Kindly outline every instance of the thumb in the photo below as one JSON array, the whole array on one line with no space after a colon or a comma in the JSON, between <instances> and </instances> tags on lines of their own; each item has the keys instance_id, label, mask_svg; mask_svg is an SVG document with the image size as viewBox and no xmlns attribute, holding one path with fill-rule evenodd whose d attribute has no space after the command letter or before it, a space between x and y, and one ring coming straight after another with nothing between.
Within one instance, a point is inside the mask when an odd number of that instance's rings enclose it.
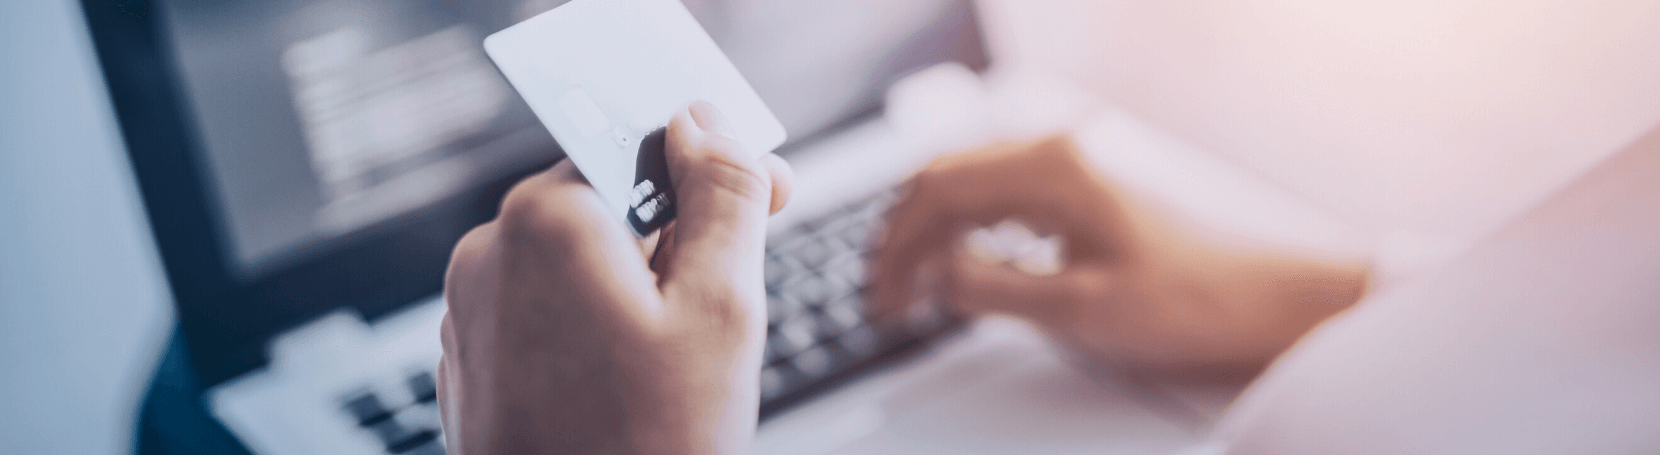
<instances>
[{"instance_id":1,"label":"thumb","mask_svg":"<svg viewBox=\"0 0 1660 455\"><path fill-rule=\"evenodd\" d=\"M750 156L733 137L731 127L721 113L708 103L698 102L676 115L668 126L665 156L679 207L674 232L673 253L666 270L665 291L692 292L696 300L713 301L749 300L754 306L764 303L762 272L767 220L773 194L771 172L760 159ZM754 314L765 315L757 307Z\"/></svg>"}]
</instances>

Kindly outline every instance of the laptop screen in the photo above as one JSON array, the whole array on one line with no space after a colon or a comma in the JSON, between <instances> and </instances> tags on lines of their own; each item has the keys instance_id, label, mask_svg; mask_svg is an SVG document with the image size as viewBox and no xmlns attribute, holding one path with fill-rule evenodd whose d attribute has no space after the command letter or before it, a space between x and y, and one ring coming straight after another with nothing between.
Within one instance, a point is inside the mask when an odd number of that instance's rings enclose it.
<instances>
[{"instance_id":1,"label":"laptop screen","mask_svg":"<svg viewBox=\"0 0 1660 455\"><path fill-rule=\"evenodd\" d=\"M185 97L204 152L199 158L212 195L231 274L244 282L323 253L352 236L446 197L557 159L558 147L485 56L480 46L483 36L564 3L556 0L282 0L253 2L192 0L168 2L163 6ZM952 0L912 0L873 2L765 2L745 0L687 0L687 4L776 113L793 137L805 138L875 106L887 84L904 73L938 61L985 62L966 3Z\"/></svg>"},{"instance_id":2,"label":"laptop screen","mask_svg":"<svg viewBox=\"0 0 1660 455\"><path fill-rule=\"evenodd\" d=\"M179 321L201 380L210 386L261 365L270 337L338 308L352 308L372 320L439 291L450 248L467 230L493 216L501 195L515 180L562 158L558 146L481 52L484 36L564 3L560 0L184 0L110 3L102 0L81 0L176 301ZM738 0L684 0L796 139L787 149L878 110L885 87L907 73L949 60L982 69L987 59L971 0L914 0L815 2Z\"/></svg>"}]
</instances>

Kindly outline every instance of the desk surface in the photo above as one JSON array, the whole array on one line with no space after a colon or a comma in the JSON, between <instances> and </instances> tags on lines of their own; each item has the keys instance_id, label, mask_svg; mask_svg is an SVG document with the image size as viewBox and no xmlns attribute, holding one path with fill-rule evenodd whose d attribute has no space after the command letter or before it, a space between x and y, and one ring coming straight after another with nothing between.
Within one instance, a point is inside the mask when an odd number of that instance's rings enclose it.
<instances>
[{"instance_id":1,"label":"desk surface","mask_svg":"<svg viewBox=\"0 0 1660 455\"><path fill-rule=\"evenodd\" d=\"M1238 389L1173 391L1098 379L1075 369L1048 339L1023 323L1005 318L989 318L976 322L966 332L921 357L849 385L807 405L788 412L763 425L757 439L756 454L1026 454L1177 453L1194 444L1208 432L1212 419Z\"/></svg>"}]
</instances>

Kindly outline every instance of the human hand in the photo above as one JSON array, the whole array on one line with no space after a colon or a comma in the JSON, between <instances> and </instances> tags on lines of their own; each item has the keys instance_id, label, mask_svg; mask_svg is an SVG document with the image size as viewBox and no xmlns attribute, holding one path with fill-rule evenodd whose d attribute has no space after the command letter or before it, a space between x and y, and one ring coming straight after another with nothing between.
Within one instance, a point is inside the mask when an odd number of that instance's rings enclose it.
<instances>
[{"instance_id":1,"label":"human hand","mask_svg":"<svg viewBox=\"0 0 1660 455\"><path fill-rule=\"evenodd\" d=\"M887 231L879 247L872 300L878 314L904 315L925 295L939 295L954 310L965 314L1006 313L1024 317L1101 361L1143 374L1207 375L1257 371L1313 326L1358 299L1366 286L1367 269L1361 265L1329 263L1295 256L1248 252L1220 247L1183 234L1179 226L1140 207L1098 173L1076 145L1062 136L1028 144L1005 144L939 159L917 175L890 214ZM1016 261L987 260L964 234L1012 219L1062 240L1059 268L1047 271Z\"/></svg>"},{"instance_id":2,"label":"human hand","mask_svg":"<svg viewBox=\"0 0 1660 455\"><path fill-rule=\"evenodd\" d=\"M519 183L506 195L498 218L466 234L455 249L444 288L449 309L442 326L443 357L438 374L446 435L453 454L594 453L706 454L743 452L755 428L766 313L762 267L767 217L787 201L790 171L775 154L756 160L743 154L722 114L701 102L674 117L667 128L666 157L680 208L677 221L650 239L638 240L616 219L568 160Z\"/></svg>"}]
</instances>

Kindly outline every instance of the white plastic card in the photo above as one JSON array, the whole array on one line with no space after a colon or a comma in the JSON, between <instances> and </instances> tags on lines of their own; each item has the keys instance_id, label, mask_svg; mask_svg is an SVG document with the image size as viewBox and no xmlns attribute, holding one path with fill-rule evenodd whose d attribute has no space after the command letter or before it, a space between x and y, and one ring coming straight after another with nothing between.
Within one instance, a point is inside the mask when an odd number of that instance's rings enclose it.
<instances>
[{"instance_id":1,"label":"white plastic card","mask_svg":"<svg viewBox=\"0 0 1660 455\"><path fill-rule=\"evenodd\" d=\"M771 152L786 140L785 129L703 28L678 0L575 0L487 37L483 43L487 53L618 218L624 220L639 236L648 234L674 218L675 207L666 167L662 160L663 129L674 114L696 100L709 101L725 114L735 130L735 138L747 152L756 156Z\"/></svg>"}]
</instances>

